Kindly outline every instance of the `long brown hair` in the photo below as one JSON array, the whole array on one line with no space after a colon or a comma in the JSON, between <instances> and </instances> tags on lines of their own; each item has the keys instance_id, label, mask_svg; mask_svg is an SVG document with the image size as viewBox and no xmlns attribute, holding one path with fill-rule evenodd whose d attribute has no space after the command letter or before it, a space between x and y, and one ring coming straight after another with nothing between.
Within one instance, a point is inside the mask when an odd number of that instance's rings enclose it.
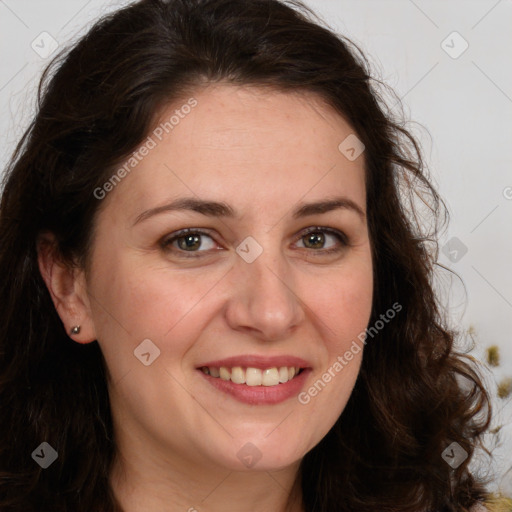
<instances>
[{"instance_id":1,"label":"long brown hair","mask_svg":"<svg viewBox=\"0 0 512 512\"><path fill-rule=\"evenodd\" d=\"M120 510L108 483L115 447L104 361L97 342L82 346L69 340L38 270L36 243L39 234L47 230L55 234L60 257L71 265L83 265L92 243L94 222L100 203L93 192L112 176L112 170L143 141L159 108L200 83L219 81L266 86L285 92L305 91L317 94L350 123L365 146L368 221L374 264L374 299L370 326L396 301L403 307L399 315L367 343L358 380L345 410L328 434L304 457L298 477L306 512L363 511L464 511L487 494L483 485L471 474L468 465L476 445L489 423L489 399L473 363L453 347L458 334L450 328L431 284L437 257L436 236L447 211L427 174L417 142L385 105L366 59L353 43L327 29L299 1L255 0L141 0L99 20L81 40L55 58L40 80L38 112L14 153L6 173L0 211L0 509L4 512L38 511L111 512ZM31 452L45 440L58 451L58 459L45 471L31 459ZM454 441L469 455L455 470L442 459L442 452ZM418 220L414 196L427 205ZM429 233L421 224L434 219Z\"/></svg>"}]
</instances>

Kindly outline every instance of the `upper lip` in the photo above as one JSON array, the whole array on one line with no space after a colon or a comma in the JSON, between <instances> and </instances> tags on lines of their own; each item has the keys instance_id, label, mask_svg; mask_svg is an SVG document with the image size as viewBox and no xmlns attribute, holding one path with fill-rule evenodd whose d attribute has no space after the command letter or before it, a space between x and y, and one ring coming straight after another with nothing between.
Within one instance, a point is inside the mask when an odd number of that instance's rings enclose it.
<instances>
[{"instance_id":1,"label":"upper lip","mask_svg":"<svg viewBox=\"0 0 512 512\"><path fill-rule=\"evenodd\" d=\"M266 369L274 367L295 367L306 368L310 367L308 362L301 358L289 355L274 356L240 355L212 361L209 361L198 365L198 368L207 367L226 367L230 368L237 367L249 367L253 368Z\"/></svg>"}]
</instances>

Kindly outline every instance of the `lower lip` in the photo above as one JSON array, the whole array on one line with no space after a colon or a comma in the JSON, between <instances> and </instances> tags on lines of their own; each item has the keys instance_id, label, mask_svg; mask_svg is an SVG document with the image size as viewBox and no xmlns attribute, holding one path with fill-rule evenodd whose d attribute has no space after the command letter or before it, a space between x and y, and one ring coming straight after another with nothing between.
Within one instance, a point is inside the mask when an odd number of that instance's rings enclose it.
<instances>
[{"instance_id":1,"label":"lower lip","mask_svg":"<svg viewBox=\"0 0 512 512\"><path fill-rule=\"evenodd\" d=\"M213 377L204 373L202 370L198 370L200 373L208 382L219 390L230 395L241 402L253 405L268 405L280 403L299 394L311 370L308 368L303 370L300 374L288 382L272 386L249 386L245 384L237 384L231 381Z\"/></svg>"}]
</instances>

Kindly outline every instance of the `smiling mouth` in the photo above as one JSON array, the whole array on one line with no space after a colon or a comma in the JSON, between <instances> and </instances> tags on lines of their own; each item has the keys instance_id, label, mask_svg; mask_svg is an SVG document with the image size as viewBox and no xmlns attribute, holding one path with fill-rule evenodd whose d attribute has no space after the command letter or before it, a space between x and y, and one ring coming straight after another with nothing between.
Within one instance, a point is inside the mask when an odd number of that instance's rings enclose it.
<instances>
[{"instance_id":1,"label":"smiling mouth","mask_svg":"<svg viewBox=\"0 0 512 512\"><path fill-rule=\"evenodd\" d=\"M303 368L297 367L275 367L264 369L249 367L246 368L238 366L230 368L226 367L212 367L204 366L199 369L207 375L237 384L244 384L248 386L275 386L286 383L290 381L302 373Z\"/></svg>"}]
</instances>

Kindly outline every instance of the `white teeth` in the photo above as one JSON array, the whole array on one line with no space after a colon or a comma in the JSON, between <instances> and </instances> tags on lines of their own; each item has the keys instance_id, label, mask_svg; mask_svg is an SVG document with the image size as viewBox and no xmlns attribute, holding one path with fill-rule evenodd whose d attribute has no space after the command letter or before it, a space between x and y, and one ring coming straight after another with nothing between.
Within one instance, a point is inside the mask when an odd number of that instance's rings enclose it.
<instances>
[{"instance_id":1,"label":"white teeth","mask_svg":"<svg viewBox=\"0 0 512 512\"><path fill-rule=\"evenodd\" d=\"M262 381L262 385L265 386L274 386L279 384L279 373L277 368L270 368L272 369L267 369L263 371Z\"/></svg>"},{"instance_id":2,"label":"white teeth","mask_svg":"<svg viewBox=\"0 0 512 512\"><path fill-rule=\"evenodd\" d=\"M262 383L262 370L260 369L248 367L246 371L246 384L249 386L260 386Z\"/></svg>"},{"instance_id":3,"label":"white teeth","mask_svg":"<svg viewBox=\"0 0 512 512\"><path fill-rule=\"evenodd\" d=\"M238 366L233 368L223 367L202 367L201 369L204 373L216 378L220 378L226 381L230 380L237 384L245 384L249 386L273 386L290 381L299 373L300 367L274 367L262 370L258 368L251 367L245 368Z\"/></svg>"},{"instance_id":4,"label":"white teeth","mask_svg":"<svg viewBox=\"0 0 512 512\"><path fill-rule=\"evenodd\" d=\"M239 384L243 384L246 382L246 378L244 370L240 367L233 367L231 371L231 378L232 382Z\"/></svg>"}]
</instances>

